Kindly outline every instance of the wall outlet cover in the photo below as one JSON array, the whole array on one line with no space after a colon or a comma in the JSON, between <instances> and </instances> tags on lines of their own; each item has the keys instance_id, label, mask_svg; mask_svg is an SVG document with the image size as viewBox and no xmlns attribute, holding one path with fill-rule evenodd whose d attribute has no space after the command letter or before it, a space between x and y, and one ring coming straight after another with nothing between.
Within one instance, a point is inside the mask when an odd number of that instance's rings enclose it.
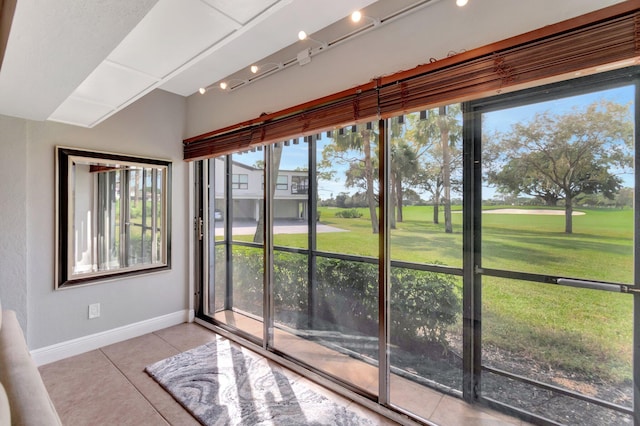
<instances>
[{"instance_id":1,"label":"wall outlet cover","mask_svg":"<svg viewBox=\"0 0 640 426\"><path fill-rule=\"evenodd\" d=\"M92 319L100 317L100 303L89 304L89 311L88 313L89 319Z\"/></svg>"}]
</instances>

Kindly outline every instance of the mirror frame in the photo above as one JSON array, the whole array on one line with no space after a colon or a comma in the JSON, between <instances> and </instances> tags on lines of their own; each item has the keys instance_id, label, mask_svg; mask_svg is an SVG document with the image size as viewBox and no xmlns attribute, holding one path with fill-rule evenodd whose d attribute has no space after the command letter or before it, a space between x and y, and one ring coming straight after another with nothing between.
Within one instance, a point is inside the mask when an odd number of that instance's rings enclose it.
<instances>
[{"instance_id":1,"label":"mirror frame","mask_svg":"<svg viewBox=\"0 0 640 426\"><path fill-rule=\"evenodd\" d=\"M168 160L139 157L127 155L56 146L56 168L55 175L56 179L55 212L56 216L55 255L55 289L60 289L108 281L119 278L157 272L171 269L171 209L172 163ZM161 167L166 168L166 175L163 179L164 189L161 202L162 208L164 232L162 243L163 262L148 264L141 264L82 274L70 274L70 258L76 254L70 252L74 244L74 239L70 232L73 227L74 197L70 196L69 189L75 187L74 182L75 175L71 171L71 164L76 159L87 160L87 164L95 162L98 166L101 162L110 167L119 163L129 166L133 165L146 168Z\"/></svg>"}]
</instances>

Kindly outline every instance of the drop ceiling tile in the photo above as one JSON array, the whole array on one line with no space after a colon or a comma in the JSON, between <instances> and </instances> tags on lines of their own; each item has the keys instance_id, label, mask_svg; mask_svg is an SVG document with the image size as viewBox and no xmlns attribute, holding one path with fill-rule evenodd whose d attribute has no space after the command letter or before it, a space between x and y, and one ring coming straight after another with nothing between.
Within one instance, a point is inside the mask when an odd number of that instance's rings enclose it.
<instances>
[{"instance_id":1,"label":"drop ceiling tile","mask_svg":"<svg viewBox=\"0 0 640 426\"><path fill-rule=\"evenodd\" d=\"M107 105L100 104L77 98L69 97L60 105L48 119L48 120L85 127L92 127L98 121L104 117L113 113L114 109Z\"/></svg>"},{"instance_id":2,"label":"drop ceiling tile","mask_svg":"<svg viewBox=\"0 0 640 426\"><path fill-rule=\"evenodd\" d=\"M163 78L184 65L211 46L222 40L240 27L239 24L199 0L160 0L152 10L112 53L108 59L158 78Z\"/></svg>"},{"instance_id":3,"label":"drop ceiling tile","mask_svg":"<svg viewBox=\"0 0 640 426\"><path fill-rule=\"evenodd\" d=\"M202 0L204 1L238 22L244 25L252 19L259 15L273 5L279 1L277 0ZM292 1L288 0L287 3Z\"/></svg>"},{"instance_id":4,"label":"drop ceiling tile","mask_svg":"<svg viewBox=\"0 0 640 426\"><path fill-rule=\"evenodd\" d=\"M133 70L128 69L109 62L105 61L77 88L73 95L76 97L112 106L116 108L123 104L130 99L143 92L148 88L157 82L157 80Z\"/></svg>"},{"instance_id":5,"label":"drop ceiling tile","mask_svg":"<svg viewBox=\"0 0 640 426\"><path fill-rule=\"evenodd\" d=\"M268 19L256 19L203 56L198 63L162 83L162 89L184 96L188 96L197 93L199 87L206 87L243 69L247 70L248 66L290 45L299 47L291 57L282 58L280 62L294 58L298 52L309 46L318 46L311 41L299 42L297 36L298 31L302 29L311 34L348 16L354 10L363 8L376 0L297 0L286 4L281 2L270 9ZM248 78L252 75L247 71L242 78ZM217 0L205 0L211 2Z\"/></svg>"}]
</instances>

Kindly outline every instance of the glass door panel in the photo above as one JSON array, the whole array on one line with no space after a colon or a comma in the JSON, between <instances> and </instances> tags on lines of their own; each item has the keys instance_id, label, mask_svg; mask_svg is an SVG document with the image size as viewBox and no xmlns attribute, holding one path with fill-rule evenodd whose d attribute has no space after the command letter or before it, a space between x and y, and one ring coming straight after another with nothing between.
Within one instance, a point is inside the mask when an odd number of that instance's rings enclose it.
<instances>
[{"instance_id":1,"label":"glass door panel","mask_svg":"<svg viewBox=\"0 0 640 426\"><path fill-rule=\"evenodd\" d=\"M456 104L395 117L388 120L387 128L390 154L389 193L390 252L391 260L390 283L390 357L390 403L427 419L433 406L428 401L438 399L435 389L460 394L462 386L462 262L462 117L460 105Z\"/></svg>"},{"instance_id":2,"label":"glass door panel","mask_svg":"<svg viewBox=\"0 0 640 426\"><path fill-rule=\"evenodd\" d=\"M481 267L478 277L482 284L482 363L481 396L559 423L591 425L632 424L633 378L633 296L620 293L622 285L634 284L634 197L635 191L634 108L635 90L633 84L564 97L482 113L482 142Z\"/></svg>"},{"instance_id":3,"label":"glass door panel","mask_svg":"<svg viewBox=\"0 0 640 426\"><path fill-rule=\"evenodd\" d=\"M287 141L273 145L272 176L277 177L273 184L273 219L272 230L274 242L273 262L274 266L273 298L274 308L274 347L287 352L287 346L283 342L289 342L298 337L303 338L308 336L310 319L309 302L310 297L308 248L309 244L309 164L309 145L307 137Z\"/></svg>"},{"instance_id":4,"label":"glass door panel","mask_svg":"<svg viewBox=\"0 0 640 426\"><path fill-rule=\"evenodd\" d=\"M209 271L208 311L211 315L226 310L230 303L226 296L232 293L227 291L227 232L224 219L227 214L226 180L225 182L227 155L208 160L208 195L209 205L208 214L209 232L207 236L209 259L208 263Z\"/></svg>"},{"instance_id":5,"label":"glass door panel","mask_svg":"<svg viewBox=\"0 0 640 426\"><path fill-rule=\"evenodd\" d=\"M342 381L375 395L378 390L378 268L377 264L378 236L372 227L377 226L377 130L371 125L350 127L312 138L315 143L317 166L306 177L303 172L314 166L308 163L310 143L292 144L283 148L280 165L280 177L291 171L289 194L284 198L284 178L279 181L280 189L275 191L274 204L274 301L275 319L274 342L275 348L322 372L327 373ZM296 224L286 232L278 224L285 211L302 213L302 218L288 218ZM315 177L317 193L308 193L308 182ZM317 209L309 208L314 197L317 202ZM298 204L295 210L292 200Z\"/></svg>"},{"instance_id":6,"label":"glass door panel","mask_svg":"<svg viewBox=\"0 0 640 426\"><path fill-rule=\"evenodd\" d=\"M263 276L264 236L262 232L264 217L264 152L260 150L253 150L209 160L209 244L210 288L213 292L213 297L209 292L209 311L214 319L245 332L257 339L263 340Z\"/></svg>"}]
</instances>

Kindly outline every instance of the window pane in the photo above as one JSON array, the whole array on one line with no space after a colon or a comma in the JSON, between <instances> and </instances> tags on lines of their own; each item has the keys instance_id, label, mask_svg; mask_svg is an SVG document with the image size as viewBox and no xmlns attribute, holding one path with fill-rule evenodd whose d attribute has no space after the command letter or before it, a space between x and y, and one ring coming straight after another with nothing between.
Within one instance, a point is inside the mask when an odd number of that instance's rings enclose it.
<instances>
[{"instance_id":1,"label":"window pane","mask_svg":"<svg viewBox=\"0 0 640 426\"><path fill-rule=\"evenodd\" d=\"M460 104L448 106L391 118L388 122L389 142L391 146L390 197L391 254L393 259L426 264L438 264L458 267L462 266L462 119Z\"/></svg>"},{"instance_id":2,"label":"window pane","mask_svg":"<svg viewBox=\"0 0 640 426\"><path fill-rule=\"evenodd\" d=\"M274 319L276 327L297 333L309 329L310 318L309 314L308 303L311 296L310 292L308 268L308 255L295 254L276 251L274 255ZM275 341L279 343L278 334Z\"/></svg>"},{"instance_id":3,"label":"window pane","mask_svg":"<svg viewBox=\"0 0 640 426\"><path fill-rule=\"evenodd\" d=\"M317 220L311 220L317 227L317 246L319 250L335 253L337 258L329 258L313 252L308 255L288 253L276 251L274 262L276 329L274 333L275 348L301 360L307 364L375 395L378 391L378 294L377 235L372 228L372 224L377 224L377 131L364 125L325 135L316 140L319 209ZM308 199L308 176L305 172L308 143L302 142L298 145L285 146L282 155L282 164L295 161L303 166L290 178L292 195ZM275 228L275 241L278 246L306 247L307 234L284 234ZM349 209L336 205L336 194L351 192L360 204ZM367 254L367 259L352 261L340 256L354 253ZM299 204L299 212L305 215L304 230L308 227L308 207ZM276 190L276 213L280 201ZM355 156L361 160L349 162ZM352 215L339 212L350 211Z\"/></svg>"},{"instance_id":4,"label":"window pane","mask_svg":"<svg viewBox=\"0 0 640 426\"><path fill-rule=\"evenodd\" d=\"M413 382L413 390L427 396L429 391L425 387L444 387L458 390L462 390L462 326L461 322L462 302L462 278L454 276L405 268L392 267L391 272L390 311L390 358L392 378L391 402L426 418L431 414L421 412L421 404L409 405L413 400L407 400L405 391L402 385L408 381Z\"/></svg>"},{"instance_id":5,"label":"window pane","mask_svg":"<svg viewBox=\"0 0 640 426\"><path fill-rule=\"evenodd\" d=\"M377 265L365 263L318 257L316 261L316 278L311 289L307 286L307 256L279 253L276 259L276 319L278 328L274 334L275 347L280 350L338 378L374 394L378 393L378 342L377 323L378 312ZM283 294L287 295L286 299L278 299Z\"/></svg>"},{"instance_id":6,"label":"window pane","mask_svg":"<svg viewBox=\"0 0 640 426\"><path fill-rule=\"evenodd\" d=\"M276 190L285 191L289 190L288 189L288 180L289 176L285 175L278 175L277 179Z\"/></svg>"},{"instance_id":7,"label":"window pane","mask_svg":"<svg viewBox=\"0 0 640 426\"><path fill-rule=\"evenodd\" d=\"M318 215L317 228L317 249L322 251L378 257L378 251L378 154L377 141L379 136L377 122L369 125L354 126L334 131L317 142Z\"/></svg>"},{"instance_id":8,"label":"window pane","mask_svg":"<svg viewBox=\"0 0 640 426\"><path fill-rule=\"evenodd\" d=\"M233 309L245 313L261 318L263 314L262 308L263 282L263 249L238 246L233 246Z\"/></svg>"},{"instance_id":9,"label":"window pane","mask_svg":"<svg viewBox=\"0 0 640 426\"><path fill-rule=\"evenodd\" d=\"M227 157L223 156L208 160L209 164L209 231L208 239L209 251L209 275L208 314L231 309L231 300L227 299L233 293L227 287L227 255L226 236L224 216L226 212L226 185L225 178Z\"/></svg>"},{"instance_id":10,"label":"window pane","mask_svg":"<svg viewBox=\"0 0 640 426\"><path fill-rule=\"evenodd\" d=\"M634 86L618 88L487 113L482 115L483 159L484 177L483 186L482 245L483 267L633 284L634 190Z\"/></svg>"},{"instance_id":11,"label":"window pane","mask_svg":"<svg viewBox=\"0 0 640 426\"><path fill-rule=\"evenodd\" d=\"M387 125L390 148L390 250L391 260L415 263L416 269L392 267L390 294L390 356L391 372L390 395L391 403L427 419L431 414L423 401L433 397L433 388L462 390L462 279L456 276L419 270L420 264L462 267L462 193L462 118L460 104L390 118ZM407 399L407 391L416 397Z\"/></svg>"},{"instance_id":12,"label":"window pane","mask_svg":"<svg viewBox=\"0 0 640 426\"><path fill-rule=\"evenodd\" d=\"M273 148L273 163L278 176L273 199L273 224L274 246L280 246L302 248L308 248L309 222L309 193L301 186L296 186L294 192L294 184L289 188L288 182L302 182L303 185L308 183L309 169L309 144L294 139L293 143L289 142L276 144Z\"/></svg>"},{"instance_id":13,"label":"window pane","mask_svg":"<svg viewBox=\"0 0 640 426\"><path fill-rule=\"evenodd\" d=\"M248 151L229 156L232 158L232 176L238 177L237 186L232 186L231 200L232 204L232 237L234 241L254 241L257 235L257 226L263 212L264 194L262 182L264 174L264 155L263 151L258 151L254 152Z\"/></svg>"},{"instance_id":14,"label":"window pane","mask_svg":"<svg viewBox=\"0 0 640 426\"><path fill-rule=\"evenodd\" d=\"M626 407L632 407L633 396L632 375L633 331L633 297L627 294L566 287L484 276L482 287L482 361L483 365L505 371L550 385ZM570 397L560 398L558 394L538 387L484 373L482 385L482 394L559 422L585 425L624 424L629 418L595 404L580 402Z\"/></svg>"},{"instance_id":15,"label":"window pane","mask_svg":"<svg viewBox=\"0 0 640 426\"><path fill-rule=\"evenodd\" d=\"M213 300L209 300L209 306L215 309L214 318L228 325L250 334L259 339L263 337L264 234L264 192L262 182L264 174L264 151L248 151L227 156L226 161L231 161L231 194L225 194L226 184L225 180L226 172L223 159L214 160L214 170L209 169L215 180L213 186L215 194L213 216L216 244L214 250L209 251L217 257L213 259L215 280L213 285L216 292ZM221 248L226 241L229 245L225 250L231 250L230 266L225 257L229 254ZM224 204L230 203L230 218L225 217ZM231 226L231 235L227 235L224 227L230 220Z\"/></svg>"}]
</instances>

